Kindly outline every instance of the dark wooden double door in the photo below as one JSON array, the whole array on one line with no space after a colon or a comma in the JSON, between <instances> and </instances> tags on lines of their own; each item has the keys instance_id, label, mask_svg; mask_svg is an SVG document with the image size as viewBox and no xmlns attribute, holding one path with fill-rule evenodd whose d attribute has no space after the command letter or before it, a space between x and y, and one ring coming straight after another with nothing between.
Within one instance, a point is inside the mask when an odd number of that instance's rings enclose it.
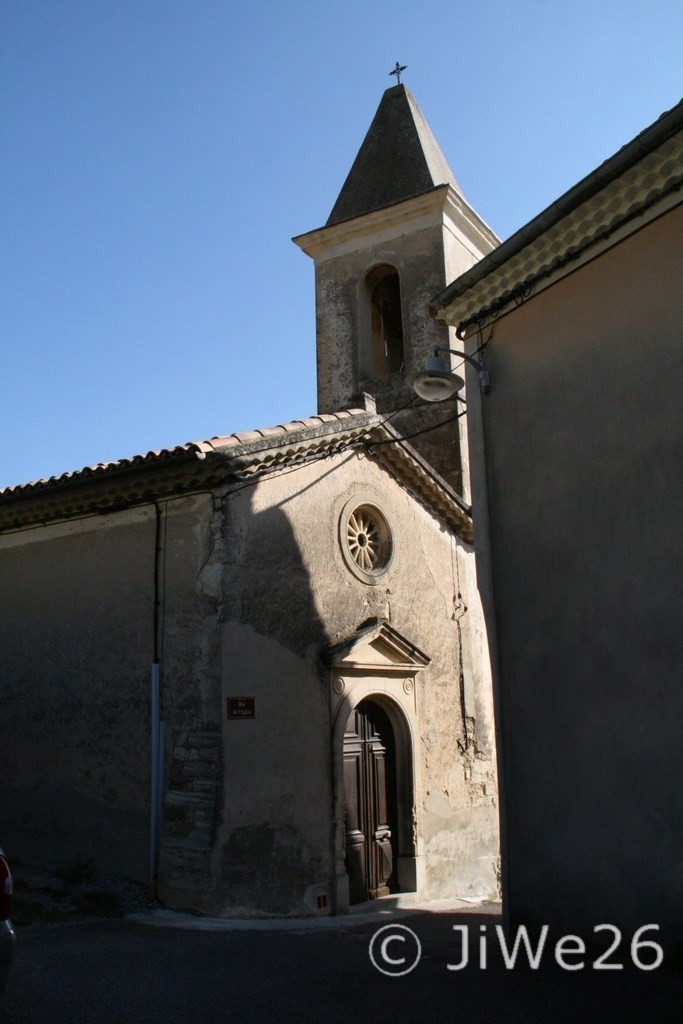
<instances>
[{"instance_id":1,"label":"dark wooden double door","mask_svg":"<svg viewBox=\"0 0 683 1024\"><path fill-rule=\"evenodd\" d=\"M346 842L346 868L350 883L350 901L355 903L389 894L395 887L396 863L396 757L394 733L387 715L379 705L371 700L365 700L354 709L347 722L344 739L344 786Z\"/></svg>"}]
</instances>

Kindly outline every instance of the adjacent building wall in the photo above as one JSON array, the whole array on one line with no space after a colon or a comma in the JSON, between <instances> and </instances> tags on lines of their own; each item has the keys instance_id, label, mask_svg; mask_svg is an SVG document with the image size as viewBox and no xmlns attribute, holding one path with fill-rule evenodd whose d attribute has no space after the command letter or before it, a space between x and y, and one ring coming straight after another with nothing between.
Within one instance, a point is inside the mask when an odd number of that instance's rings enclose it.
<instances>
[{"instance_id":1,"label":"adjacent building wall","mask_svg":"<svg viewBox=\"0 0 683 1024\"><path fill-rule=\"evenodd\" d=\"M3 767L0 809L4 845L16 859L54 869L87 864L118 873L124 863L127 876L144 881L148 873L149 769L149 680L153 649L154 516L147 509L17 532L0 538L0 650L0 674L3 702L0 731Z\"/></svg>"},{"instance_id":2,"label":"adjacent building wall","mask_svg":"<svg viewBox=\"0 0 683 1024\"><path fill-rule=\"evenodd\" d=\"M683 877L680 870L683 819L681 722L683 711L681 648L681 359L680 326L683 321L683 211L680 206L498 320L488 352L493 388L482 400L486 476L474 478L475 517L488 492L488 506L476 520L475 542L482 566L492 565L492 588L485 597L498 655L502 767L506 806L507 898L511 922L551 923L590 937L596 924L609 921L630 930L652 921L682 936ZM490 538L485 533L485 511L490 521Z\"/></svg>"},{"instance_id":3,"label":"adjacent building wall","mask_svg":"<svg viewBox=\"0 0 683 1024\"><path fill-rule=\"evenodd\" d=\"M218 742L214 742L201 782L188 767L210 743L198 741L204 732L219 736L220 635L217 581L211 570L212 541L210 496L161 502L159 533L154 505L7 534L0 538L1 682L4 709L0 739L5 767L0 802L4 844L16 859L55 870L85 864L103 873L144 882L150 878L150 683L156 621L161 680L161 714L167 724L166 803L163 868L166 881L176 866L182 875L199 847L202 884L206 889L206 865L220 770ZM192 834L193 849L182 848L183 837ZM155 575L158 605L155 617Z\"/></svg>"}]
</instances>

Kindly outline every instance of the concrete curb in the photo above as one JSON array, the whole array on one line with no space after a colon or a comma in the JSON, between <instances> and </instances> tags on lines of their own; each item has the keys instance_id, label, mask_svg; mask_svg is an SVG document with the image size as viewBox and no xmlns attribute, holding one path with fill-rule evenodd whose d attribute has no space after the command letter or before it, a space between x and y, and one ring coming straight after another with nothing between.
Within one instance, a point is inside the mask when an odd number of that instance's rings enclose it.
<instances>
[{"instance_id":1,"label":"concrete curb","mask_svg":"<svg viewBox=\"0 0 683 1024\"><path fill-rule=\"evenodd\" d=\"M155 908L148 912L137 912L126 915L125 921L151 926L213 932L232 931L287 931L344 930L412 915L430 913L437 914L452 913L497 916L501 914L501 902L454 898L420 902L414 897L406 895L385 897L355 906L349 914L303 918L236 918L204 917L189 913L162 908Z\"/></svg>"}]
</instances>

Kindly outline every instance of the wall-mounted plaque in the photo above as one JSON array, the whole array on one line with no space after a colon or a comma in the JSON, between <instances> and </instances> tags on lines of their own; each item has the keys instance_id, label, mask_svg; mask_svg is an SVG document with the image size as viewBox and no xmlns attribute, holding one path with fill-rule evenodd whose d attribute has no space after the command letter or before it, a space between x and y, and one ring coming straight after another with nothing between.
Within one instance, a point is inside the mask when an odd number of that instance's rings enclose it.
<instances>
[{"instance_id":1,"label":"wall-mounted plaque","mask_svg":"<svg viewBox=\"0 0 683 1024\"><path fill-rule=\"evenodd\" d=\"M227 719L255 719L255 697L227 697Z\"/></svg>"}]
</instances>

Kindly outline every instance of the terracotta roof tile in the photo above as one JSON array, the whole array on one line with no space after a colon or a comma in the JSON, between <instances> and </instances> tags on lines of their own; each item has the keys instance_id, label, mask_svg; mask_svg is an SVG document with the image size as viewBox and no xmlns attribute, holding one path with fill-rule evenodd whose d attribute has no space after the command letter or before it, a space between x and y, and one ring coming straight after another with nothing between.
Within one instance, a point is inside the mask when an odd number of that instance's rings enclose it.
<instances>
[{"instance_id":1,"label":"terracotta roof tile","mask_svg":"<svg viewBox=\"0 0 683 1024\"><path fill-rule=\"evenodd\" d=\"M0 489L0 497L14 495L26 495L70 482L75 482L144 465L177 459L194 454L200 457L212 452L276 439L278 435L286 435L327 423L341 422L368 414L362 409L354 409L336 413L326 414L293 421L275 426L248 431L216 436L208 440L194 441L172 447L157 449L118 460L94 464L81 469Z\"/></svg>"},{"instance_id":2,"label":"terracotta roof tile","mask_svg":"<svg viewBox=\"0 0 683 1024\"><path fill-rule=\"evenodd\" d=\"M466 541L472 541L472 526L469 510L461 500L419 455L375 412L364 409L352 409L302 419L272 427L220 436L167 448L158 449L116 461L99 463L79 470L0 490L0 530L15 529L65 518L122 507L121 503L149 501L150 495L175 494L181 489L226 479L226 471L243 480L286 467L292 459L327 455L360 442L367 444L387 470L399 480L419 502L438 515ZM157 466L164 471L159 474L144 472ZM86 486L95 478L99 481L97 486Z\"/></svg>"}]
</instances>

